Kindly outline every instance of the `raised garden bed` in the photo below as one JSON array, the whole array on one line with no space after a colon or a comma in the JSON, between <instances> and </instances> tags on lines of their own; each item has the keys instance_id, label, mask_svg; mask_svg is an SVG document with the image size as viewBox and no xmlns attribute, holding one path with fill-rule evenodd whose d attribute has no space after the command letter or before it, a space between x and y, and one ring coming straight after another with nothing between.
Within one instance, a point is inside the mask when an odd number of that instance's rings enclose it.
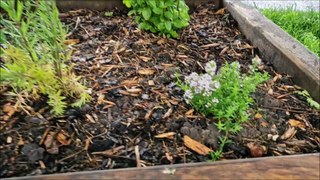
<instances>
[{"instance_id":1,"label":"raised garden bed","mask_svg":"<svg viewBox=\"0 0 320 180\"><path fill-rule=\"evenodd\" d=\"M259 69L269 72L271 79L259 87L253 95L255 102L250 109L250 120L243 125L243 130L238 134L228 136L234 142L225 147L222 160L239 159L266 156L277 156L319 152L320 142L319 111L309 105L304 97L293 92L300 90L293 80L306 89L315 97L319 97L319 74L319 61L304 48L287 37L288 35L277 29L273 35L268 33L276 28L263 23L263 16L254 16L257 11L249 10L241 4L229 1L223 1L227 9L217 11L211 2L197 7L191 15L190 25L182 31L180 39L167 39L139 30L133 20L120 11L115 11L112 17L105 16L105 11L78 10L68 11L61 14L62 21L73 29L69 39L76 43L73 47L75 51L71 60L75 65L75 72L84 77L91 88L93 100L81 109L68 109L64 115L54 119L43 102L31 102L34 114L30 116L22 111L11 113L1 111L0 137L1 165L0 177L23 176L82 171L188 163L208 161L210 157L196 153L185 146L183 139L185 135L215 150L218 146L219 133L214 126L215 119L206 117L192 109L182 98L183 93L176 85L176 71L185 76L193 72L203 72L205 63L214 59L220 68L226 62L239 61L243 73L248 72L251 61L257 55L261 57L264 63ZM7 94L8 87L1 87L1 109L15 105L15 100ZM22 148L40 151L41 160L31 163L29 161L37 154L22 154ZM284 49L274 37L286 39L290 46ZM50 143L57 149L58 153L45 149L46 143ZM48 134L54 138L48 141ZM320 175L313 173L312 178ZM315 171L320 167L314 166ZM316 155L311 158L316 160ZM259 47L260 51L253 46Z\"/></svg>"}]
</instances>

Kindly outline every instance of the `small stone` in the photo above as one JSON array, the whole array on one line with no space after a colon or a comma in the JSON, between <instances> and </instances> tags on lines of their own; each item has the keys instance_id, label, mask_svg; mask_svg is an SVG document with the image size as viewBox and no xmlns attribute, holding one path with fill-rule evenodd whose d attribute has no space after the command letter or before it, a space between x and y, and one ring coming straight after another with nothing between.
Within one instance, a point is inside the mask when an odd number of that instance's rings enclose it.
<instances>
[{"instance_id":1,"label":"small stone","mask_svg":"<svg viewBox=\"0 0 320 180\"><path fill-rule=\"evenodd\" d=\"M8 136L7 139L7 143L10 144L11 144L13 140L11 136Z\"/></svg>"},{"instance_id":2,"label":"small stone","mask_svg":"<svg viewBox=\"0 0 320 180\"><path fill-rule=\"evenodd\" d=\"M148 80L148 85L150 86L154 86L155 84L153 80Z\"/></svg>"},{"instance_id":3,"label":"small stone","mask_svg":"<svg viewBox=\"0 0 320 180\"><path fill-rule=\"evenodd\" d=\"M271 140L273 136L272 134L268 134L267 137L268 140Z\"/></svg>"},{"instance_id":4,"label":"small stone","mask_svg":"<svg viewBox=\"0 0 320 180\"><path fill-rule=\"evenodd\" d=\"M200 30L199 32L198 30L198 34L202 37L207 37L207 33L203 30Z\"/></svg>"},{"instance_id":5,"label":"small stone","mask_svg":"<svg viewBox=\"0 0 320 180\"><path fill-rule=\"evenodd\" d=\"M279 137L279 135L273 135L272 138L272 140L276 142Z\"/></svg>"},{"instance_id":6,"label":"small stone","mask_svg":"<svg viewBox=\"0 0 320 180\"><path fill-rule=\"evenodd\" d=\"M149 99L149 95L147 94L142 94L141 98L145 100L148 100Z\"/></svg>"}]
</instances>

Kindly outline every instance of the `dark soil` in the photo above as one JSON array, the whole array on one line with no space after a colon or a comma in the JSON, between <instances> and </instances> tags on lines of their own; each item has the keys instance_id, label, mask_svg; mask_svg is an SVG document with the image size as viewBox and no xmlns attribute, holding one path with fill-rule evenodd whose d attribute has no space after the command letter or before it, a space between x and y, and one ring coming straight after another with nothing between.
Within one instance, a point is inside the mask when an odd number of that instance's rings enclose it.
<instances>
[{"instance_id":1,"label":"dark soil","mask_svg":"<svg viewBox=\"0 0 320 180\"><path fill-rule=\"evenodd\" d=\"M215 120L193 111L191 106L187 105L182 98L183 93L176 85L175 72L188 76L192 71L201 73L206 62L213 60L220 66L226 62L239 61L243 72L247 71L252 58L256 56L258 52L240 32L235 21L228 12L215 13L211 3L196 9L188 27L182 31L180 39L167 39L139 30L133 20L122 13L115 12L113 17L105 17L103 12L94 12L87 10L72 11L62 14L62 19L72 30L69 39L79 39L78 43L73 46L74 50L72 61L75 65L74 71L86 80L87 86L91 88L92 102L79 109L68 109L64 116L52 117L49 107L44 103L25 99L26 93L17 98L8 94L9 88L1 86L0 97L0 177L7 177L106 169L208 161L211 157L201 155L184 146L183 136L186 135L214 150L219 146L218 139L220 134L214 126ZM232 159L320 152L320 123L319 111L311 108L304 97L293 93L300 88L293 83L290 76L276 73L267 61L263 59L264 63L259 69L269 71L272 79L260 86L253 96L255 101L250 111L250 120L243 125L243 129L238 135L228 135L233 143L225 147L222 159ZM23 107L11 113L10 108L24 99ZM164 138L156 138L155 135L173 132Z\"/></svg>"}]
</instances>

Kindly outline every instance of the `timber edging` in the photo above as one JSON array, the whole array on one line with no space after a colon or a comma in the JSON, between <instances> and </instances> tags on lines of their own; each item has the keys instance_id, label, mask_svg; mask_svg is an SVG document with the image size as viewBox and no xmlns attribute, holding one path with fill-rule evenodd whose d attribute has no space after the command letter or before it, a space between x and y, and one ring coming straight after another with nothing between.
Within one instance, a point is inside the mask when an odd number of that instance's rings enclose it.
<instances>
[{"instance_id":1,"label":"timber edging","mask_svg":"<svg viewBox=\"0 0 320 180\"><path fill-rule=\"evenodd\" d=\"M10 179L24 180L28 179L41 180L46 180L57 179L61 180L82 179L135 179L139 180L148 179L223 179L294 179L319 179L319 163L320 153L308 154L271 157L253 158L247 159L229 160L214 162L167 165L156 166L143 168L132 168L108 170L78 172L36 176L32 176L17 178L12 178Z\"/></svg>"}]
</instances>

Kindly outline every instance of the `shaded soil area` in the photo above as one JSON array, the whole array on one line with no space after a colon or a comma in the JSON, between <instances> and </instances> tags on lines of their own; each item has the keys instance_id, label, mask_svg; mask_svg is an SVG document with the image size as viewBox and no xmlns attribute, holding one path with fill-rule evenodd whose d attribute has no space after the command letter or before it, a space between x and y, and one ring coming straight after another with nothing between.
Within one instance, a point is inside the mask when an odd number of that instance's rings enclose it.
<instances>
[{"instance_id":1,"label":"shaded soil area","mask_svg":"<svg viewBox=\"0 0 320 180\"><path fill-rule=\"evenodd\" d=\"M211 157L199 154L185 146L184 135L214 150L220 145L218 139L222 134L217 131L214 118L204 116L194 111L191 106L185 103L182 97L183 93L176 85L176 72L185 76L193 72L203 73L205 63L212 60L216 61L219 67L226 62L240 61L242 72L247 72L252 59L259 53L239 31L236 22L226 10L215 11L212 4L207 4L197 8L191 16L190 25L182 31L180 39L166 39L138 29L132 18L115 11L112 17L105 17L103 12L95 12L87 10L79 10L61 14L63 22L70 26L70 34L68 43L74 43L72 61L75 65L74 69L77 74L82 76L91 91L92 101L80 109L68 109L64 116L53 117L48 106L42 101L35 102L28 94L22 93L18 96L13 96L8 93L11 88L0 86L0 177L22 176L91 170L152 166L157 165L208 161ZM253 96L255 101L250 110L250 118L238 135L228 135L233 142L225 147L222 160L257 157L320 152L320 142L319 111L311 108L304 97L293 92L301 88L293 84L289 76L275 72L270 64L263 60L264 64L259 67L261 71L267 70L272 78L266 83L260 86ZM14 109L14 106L20 104L23 108Z\"/></svg>"}]
</instances>

